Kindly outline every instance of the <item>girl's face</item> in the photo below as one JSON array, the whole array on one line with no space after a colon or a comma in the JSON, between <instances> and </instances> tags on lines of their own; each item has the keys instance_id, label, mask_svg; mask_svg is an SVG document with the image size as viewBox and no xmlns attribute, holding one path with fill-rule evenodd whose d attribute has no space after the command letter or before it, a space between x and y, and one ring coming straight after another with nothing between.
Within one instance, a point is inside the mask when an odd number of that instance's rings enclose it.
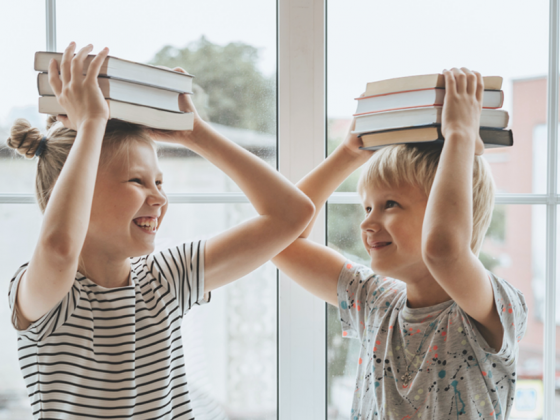
<instances>
[{"instance_id":1,"label":"girl's face","mask_svg":"<svg viewBox=\"0 0 560 420\"><path fill-rule=\"evenodd\" d=\"M89 227L86 239L89 248L112 259L116 257L122 259L150 254L154 249L155 235L167 210L168 201L162 187L163 178L154 149L148 144L141 141L130 141L128 154L124 153L104 167L100 167L96 181Z\"/></svg>"},{"instance_id":2,"label":"girl's face","mask_svg":"<svg viewBox=\"0 0 560 420\"><path fill-rule=\"evenodd\" d=\"M366 215L361 225L363 243L371 258L371 267L378 274L396 278L405 282L424 275L428 272L422 257L421 247L422 235L422 226L427 203L427 198L424 192L415 186L403 185L398 188L390 188L376 185L366 187L362 193L362 200Z\"/></svg>"}]
</instances>

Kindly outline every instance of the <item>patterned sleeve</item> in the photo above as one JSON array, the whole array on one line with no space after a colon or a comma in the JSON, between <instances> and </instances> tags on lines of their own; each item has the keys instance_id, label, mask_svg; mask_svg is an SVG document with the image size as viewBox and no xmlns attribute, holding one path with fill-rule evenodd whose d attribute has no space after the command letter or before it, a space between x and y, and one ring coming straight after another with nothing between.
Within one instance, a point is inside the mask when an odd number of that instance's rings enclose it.
<instances>
[{"instance_id":1,"label":"patterned sleeve","mask_svg":"<svg viewBox=\"0 0 560 420\"><path fill-rule=\"evenodd\" d=\"M18 324L16 300L19 283L28 266L27 262L17 270L15 275L10 282L8 294L12 325L18 332L19 336L34 342L41 342L50 336L70 318L79 304L81 292L81 285L79 281L75 280L71 290L63 297L61 301L39 319L29 325L27 329L20 328Z\"/></svg>"},{"instance_id":2,"label":"patterned sleeve","mask_svg":"<svg viewBox=\"0 0 560 420\"><path fill-rule=\"evenodd\" d=\"M205 241L203 240L197 242L185 243L148 256L148 265L153 267L154 273L161 277L159 281L164 280L168 283L171 292L177 300L180 308L183 315L187 313L193 305L198 305L210 302L210 292L204 294L204 259Z\"/></svg>"},{"instance_id":3,"label":"patterned sleeve","mask_svg":"<svg viewBox=\"0 0 560 420\"><path fill-rule=\"evenodd\" d=\"M466 314L460 307L459 310L462 316L463 325L467 333L467 337L473 346L477 346L486 352L502 358L506 361L512 360L517 349L518 343L523 337L525 333L528 315L528 310L523 293L507 282L488 271L488 275L492 284L495 302L503 328L502 346L500 350L491 348L478 330L471 317Z\"/></svg>"},{"instance_id":4,"label":"patterned sleeve","mask_svg":"<svg viewBox=\"0 0 560 420\"><path fill-rule=\"evenodd\" d=\"M342 333L344 337L353 338L361 338L368 320L368 317L373 310L377 309L383 299L379 299L384 295L384 292L394 288L395 284L395 280L388 278L383 278L373 273L371 269L365 266L348 261L344 265L339 276L337 291L340 317L342 326Z\"/></svg>"}]
</instances>

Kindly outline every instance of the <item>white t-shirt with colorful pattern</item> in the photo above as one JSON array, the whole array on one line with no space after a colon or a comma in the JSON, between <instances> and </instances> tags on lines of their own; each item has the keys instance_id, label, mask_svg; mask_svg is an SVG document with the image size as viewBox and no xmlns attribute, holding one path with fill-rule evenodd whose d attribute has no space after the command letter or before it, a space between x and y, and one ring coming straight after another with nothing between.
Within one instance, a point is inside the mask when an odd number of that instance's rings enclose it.
<instances>
[{"instance_id":1,"label":"white t-shirt with colorful pattern","mask_svg":"<svg viewBox=\"0 0 560 420\"><path fill-rule=\"evenodd\" d=\"M406 284L400 281L375 275L370 268L347 261L341 271L338 283L338 297L343 336L362 340L356 384L352 407L351 420L379 419L468 420L507 419L512 406L515 390L518 344L526 329L527 308L523 294L505 281L488 272L493 289L495 301L504 329L503 343L499 352L490 347L477 329L473 320L452 300L429 307L412 309L407 306ZM407 386L403 376L408 370L412 379Z\"/></svg>"}]
</instances>

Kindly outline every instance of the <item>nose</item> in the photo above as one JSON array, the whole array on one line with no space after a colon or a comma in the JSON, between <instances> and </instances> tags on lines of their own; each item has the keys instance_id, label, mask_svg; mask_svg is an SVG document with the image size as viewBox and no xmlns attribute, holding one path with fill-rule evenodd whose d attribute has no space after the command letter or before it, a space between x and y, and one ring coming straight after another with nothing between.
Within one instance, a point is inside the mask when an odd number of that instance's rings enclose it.
<instances>
[{"instance_id":1,"label":"nose","mask_svg":"<svg viewBox=\"0 0 560 420\"><path fill-rule=\"evenodd\" d=\"M163 189L159 188L155 185L152 189L150 194L147 199L148 204L152 206L159 206L159 207L163 206L168 203L167 202L167 197Z\"/></svg>"},{"instance_id":2,"label":"nose","mask_svg":"<svg viewBox=\"0 0 560 420\"><path fill-rule=\"evenodd\" d=\"M365 218L360 225L361 230L365 232L368 231L372 232L376 232L380 230L381 226L381 225L377 219L375 214L372 210Z\"/></svg>"}]
</instances>

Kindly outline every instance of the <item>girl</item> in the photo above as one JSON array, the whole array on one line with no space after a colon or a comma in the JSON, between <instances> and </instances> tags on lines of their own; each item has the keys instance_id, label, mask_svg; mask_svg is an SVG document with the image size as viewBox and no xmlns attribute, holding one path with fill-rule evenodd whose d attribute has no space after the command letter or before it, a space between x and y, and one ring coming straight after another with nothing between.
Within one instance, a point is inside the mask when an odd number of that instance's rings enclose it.
<instances>
[{"instance_id":1,"label":"girl","mask_svg":"<svg viewBox=\"0 0 560 420\"><path fill-rule=\"evenodd\" d=\"M36 185L37 198L44 217L38 241L30 261L19 268L10 284L9 296L13 324L18 332L19 360L31 401L34 418L193 419L181 345L181 320L192 306L210 301L210 291L242 277L264 263L292 242L310 221L315 209L308 198L259 159L227 140L200 119L187 95L180 95L180 109L196 113L192 132L157 132L138 126L108 119L108 108L97 82L100 67L108 53L107 47L94 58L85 76L83 72L84 60L93 47L88 45L75 54L75 44L71 43L64 52L59 68L54 59L49 66L49 82L68 115L50 119L46 137L23 120L16 121L7 144L28 158L39 155ZM209 240L183 244L154 254L154 238L168 208L152 138L184 145L218 166L241 187L260 215Z\"/></svg>"}]
</instances>

